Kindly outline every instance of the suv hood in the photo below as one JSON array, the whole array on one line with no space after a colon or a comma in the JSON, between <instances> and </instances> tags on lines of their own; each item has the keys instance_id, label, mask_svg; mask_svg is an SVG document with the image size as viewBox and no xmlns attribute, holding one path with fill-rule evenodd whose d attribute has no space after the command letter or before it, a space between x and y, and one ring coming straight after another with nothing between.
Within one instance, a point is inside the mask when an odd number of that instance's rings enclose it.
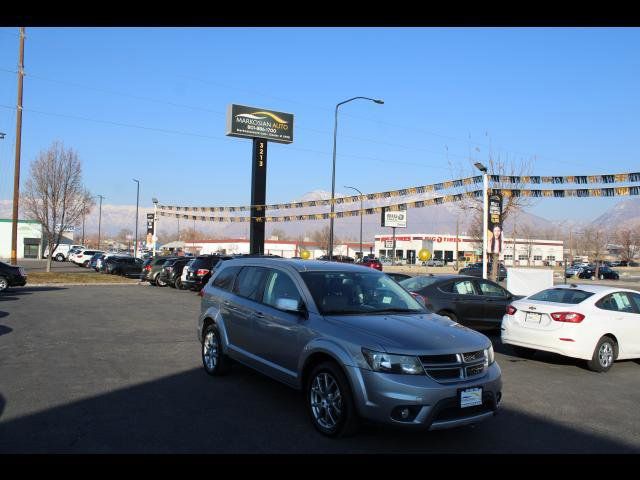
<instances>
[{"instance_id":1,"label":"suv hood","mask_svg":"<svg viewBox=\"0 0 640 480\"><path fill-rule=\"evenodd\" d=\"M325 316L327 321L358 332L381 346L389 353L412 355L438 354L457 353L480 350L488 347L491 343L488 337L439 315L427 313L421 314L396 314Z\"/></svg>"}]
</instances>

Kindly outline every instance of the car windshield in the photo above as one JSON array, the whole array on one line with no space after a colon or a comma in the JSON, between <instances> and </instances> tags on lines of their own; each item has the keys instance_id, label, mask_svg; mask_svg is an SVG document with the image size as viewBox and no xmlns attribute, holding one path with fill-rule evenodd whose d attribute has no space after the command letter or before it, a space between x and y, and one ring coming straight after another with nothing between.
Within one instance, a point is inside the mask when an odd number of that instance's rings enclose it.
<instances>
[{"instance_id":1,"label":"car windshield","mask_svg":"<svg viewBox=\"0 0 640 480\"><path fill-rule=\"evenodd\" d=\"M397 282L405 288L410 291L416 291L431 285L432 284L437 281L437 277L425 276L414 277L405 279Z\"/></svg>"},{"instance_id":2,"label":"car windshield","mask_svg":"<svg viewBox=\"0 0 640 480\"><path fill-rule=\"evenodd\" d=\"M594 294L593 293L581 290L564 288L552 288L537 293L529 297L529 299L554 303L571 304L577 304L583 301Z\"/></svg>"},{"instance_id":3,"label":"car windshield","mask_svg":"<svg viewBox=\"0 0 640 480\"><path fill-rule=\"evenodd\" d=\"M423 313L424 309L411 295L388 276L375 272L351 272L318 271L314 272L302 272L301 275L321 313L327 315L393 313Z\"/></svg>"}]
</instances>

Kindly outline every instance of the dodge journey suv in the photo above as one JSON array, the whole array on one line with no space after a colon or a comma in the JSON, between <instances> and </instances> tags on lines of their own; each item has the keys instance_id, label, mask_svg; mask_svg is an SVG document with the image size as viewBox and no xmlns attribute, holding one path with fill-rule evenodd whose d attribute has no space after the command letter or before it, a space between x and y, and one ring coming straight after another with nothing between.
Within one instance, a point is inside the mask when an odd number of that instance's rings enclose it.
<instances>
[{"instance_id":1,"label":"dodge journey suv","mask_svg":"<svg viewBox=\"0 0 640 480\"><path fill-rule=\"evenodd\" d=\"M492 344L487 337L446 318L430 313L404 289L388 276L373 269L344 263L264 258L244 258L224 261L203 289L197 332L205 371L214 377L228 372L233 359L303 392L307 411L315 428L323 434L334 437L355 433L360 419L409 427L435 430L479 422L495 414L501 398L501 370L495 362Z\"/></svg>"}]
</instances>

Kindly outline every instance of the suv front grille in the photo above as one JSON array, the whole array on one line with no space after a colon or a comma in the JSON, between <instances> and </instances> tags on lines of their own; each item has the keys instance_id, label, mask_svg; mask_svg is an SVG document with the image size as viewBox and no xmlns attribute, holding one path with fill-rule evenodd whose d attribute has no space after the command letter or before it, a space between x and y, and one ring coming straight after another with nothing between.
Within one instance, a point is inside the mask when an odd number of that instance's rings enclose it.
<instances>
[{"instance_id":1,"label":"suv front grille","mask_svg":"<svg viewBox=\"0 0 640 480\"><path fill-rule=\"evenodd\" d=\"M485 363L486 360L484 350L468 352L458 354L438 355L430 355L420 356L420 360L427 375L441 383L454 382L469 379L474 379L484 375L486 370Z\"/></svg>"}]
</instances>

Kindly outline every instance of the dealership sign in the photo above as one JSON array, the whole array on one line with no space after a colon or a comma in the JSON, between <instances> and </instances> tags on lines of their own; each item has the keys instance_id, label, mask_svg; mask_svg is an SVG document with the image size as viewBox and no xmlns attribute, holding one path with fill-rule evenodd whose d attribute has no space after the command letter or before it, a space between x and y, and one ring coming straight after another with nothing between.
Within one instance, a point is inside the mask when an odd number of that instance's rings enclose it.
<instances>
[{"instance_id":1,"label":"dealership sign","mask_svg":"<svg viewBox=\"0 0 640 480\"><path fill-rule=\"evenodd\" d=\"M252 107L232 104L228 106L227 114L226 135L231 136L249 138L261 138L269 141L281 143L293 143L293 124L294 118L293 114L273 111Z\"/></svg>"},{"instance_id":2,"label":"dealership sign","mask_svg":"<svg viewBox=\"0 0 640 480\"><path fill-rule=\"evenodd\" d=\"M407 210L395 211L390 211L385 208L382 212L382 218L381 227L388 227L407 228Z\"/></svg>"}]
</instances>

